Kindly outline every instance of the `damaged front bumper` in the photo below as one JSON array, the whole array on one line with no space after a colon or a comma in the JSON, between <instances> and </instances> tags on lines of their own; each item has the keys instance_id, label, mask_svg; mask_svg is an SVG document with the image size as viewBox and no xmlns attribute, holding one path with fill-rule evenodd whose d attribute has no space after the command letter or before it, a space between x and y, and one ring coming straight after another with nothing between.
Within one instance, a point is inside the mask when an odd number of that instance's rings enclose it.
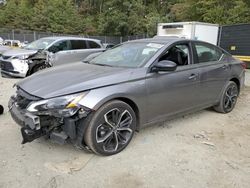
<instances>
[{"instance_id":1,"label":"damaged front bumper","mask_svg":"<svg viewBox=\"0 0 250 188\"><path fill-rule=\"evenodd\" d=\"M28 71L29 68L27 60L23 60L15 59L6 60L0 59L1 71L2 77L10 78L13 77L22 78L26 77L26 75Z\"/></svg>"},{"instance_id":2,"label":"damaged front bumper","mask_svg":"<svg viewBox=\"0 0 250 188\"><path fill-rule=\"evenodd\" d=\"M11 115L15 122L21 126L21 134L23 138L22 144L29 142L31 142L36 139L40 137L45 136L49 138L54 142L60 144L64 144L69 139L73 144L79 148L89 150L87 146L84 143L83 139L83 135L85 131L85 120L87 116L91 113L91 110L86 110L80 109L79 112L72 117L62 118L46 115L40 116L33 114L29 112L25 109L20 108L15 101L15 97L11 97L8 105Z\"/></svg>"}]
</instances>

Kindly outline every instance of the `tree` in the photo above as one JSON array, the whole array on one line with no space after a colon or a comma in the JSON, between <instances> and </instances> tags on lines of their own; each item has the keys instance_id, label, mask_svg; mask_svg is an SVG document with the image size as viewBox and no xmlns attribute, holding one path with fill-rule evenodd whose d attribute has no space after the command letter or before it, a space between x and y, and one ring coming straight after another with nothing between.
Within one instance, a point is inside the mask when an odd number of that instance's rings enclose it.
<instances>
[{"instance_id":1,"label":"tree","mask_svg":"<svg viewBox=\"0 0 250 188\"><path fill-rule=\"evenodd\" d=\"M35 5L33 9L33 14L31 24L31 28L35 30L42 31L47 31L49 27L48 18L48 10L47 6L48 4L48 0L38 0L38 1Z\"/></svg>"},{"instance_id":2,"label":"tree","mask_svg":"<svg viewBox=\"0 0 250 188\"><path fill-rule=\"evenodd\" d=\"M250 15L249 11L250 5L250 0L237 0L233 1L217 0L141 0L8 0L5 5L0 6L0 23L3 28L28 29L43 31L49 31L59 33L64 33L94 35L128 35L147 34L150 36L156 35L156 25L160 22L187 21L198 21L223 24L246 23L250 21Z\"/></svg>"},{"instance_id":3,"label":"tree","mask_svg":"<svg viewBox=\"0 0 250 188\"><path fill-rule=\"evenodd\" d=\"M237 23L248 22L250 21L249 16L249 7L247 3L245 1L241 0L232 1L216 0L198 0L200 1L192 0L182 0L182 1L172 6L171 12L174 14L176 22L177 21L200 21L219 24L232 24Z\"/></svg>"},{"instance_id":4,"label":"tree","mask_svg":"<svg viewBox=\"0 0 250 188\"><path fill-rule=\"evenodd\" d=\"M17 15L17 11L16 11L18 8L18 1L14 0L9 0L4 7L0 9L0 23L2 27L11 28L15 28L20 26L18 25L16 25L16 20L15 22Z\"/></svg>"},{"instance_id":5,"label":"tree","mask_svg":"<svg viewBox=\"0 0 250 188\"><path fill-rule=\"evenodd\" d=\"M15 25L19 27L17 28L24 29L30 29L31 27L30 21L32 17L32 12L30 10L33 8L30 3L29 0L20 0L18 3L18 8L14 11L16 11Z\"/></svg>"},{"instance_id":6,"label":"tree","mask_svg":"<svg viewBox=\"0 0 250 188\"><path fill-rule=\"evenodd\" d=\"M77 24L81 23L80 18L71 0L49 0L49 4L47 12L48 21L49 27L48 25L48 30L52 32L63 33L78 33L79 31L79 25Z\"/></svg>"}]
</instances>

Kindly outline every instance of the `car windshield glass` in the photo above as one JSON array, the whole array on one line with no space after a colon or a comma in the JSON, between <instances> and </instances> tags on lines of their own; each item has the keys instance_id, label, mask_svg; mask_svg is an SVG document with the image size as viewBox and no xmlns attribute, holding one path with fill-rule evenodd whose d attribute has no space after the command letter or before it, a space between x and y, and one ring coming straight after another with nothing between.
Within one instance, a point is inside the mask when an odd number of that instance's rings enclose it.
<instances>
[{"instance_id":1,"label":"car windshield glass","mask_svg":"<svg viewBox=\"0 0 250 188\"><path fill-rule=\"evenodd\" d=\"M106 66L127 67L133 68L134 67L139 67L144 64L160 49L164 46L163 44L153 43L133 42L129 43L126 43L116 47L101 54L93 59L88 63L93 64L94 64Z\"/></svg>"},{"instance_id":2,"label":"car windshield glass","mask_svg":"<svg viewBox=\"0 0 250 188\"><path fill-rule=\"evenodd\" d=\"M55 39L40 39L38 40L37 40L29 44L25 47L24 47L25 49L40 50L46 49L47 47L55 41Z\"/></svg>"}]
</instances>

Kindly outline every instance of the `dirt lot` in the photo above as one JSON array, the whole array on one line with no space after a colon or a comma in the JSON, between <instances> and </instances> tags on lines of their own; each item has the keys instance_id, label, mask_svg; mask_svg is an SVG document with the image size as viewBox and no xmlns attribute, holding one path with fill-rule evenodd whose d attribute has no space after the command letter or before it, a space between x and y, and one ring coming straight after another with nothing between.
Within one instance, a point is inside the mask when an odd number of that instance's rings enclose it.
<instances>
[{"instance_id":1,"label":"dirt lot","mask_svg":"<svg viewBox=\"0 0 250 188\"><path fill-rule=\"evenodd\" d=\"M13 121L7 112L0 116L0 188L12 187L25 188L29 187L36 188L50 187L54 188L59 187L127 187L149 187L184 188L203 188L207 187L218 188L246 188L250 186L250 151L249 147L250 139L250 71L247 72L246 87L242 92L235 110L231 113L226 115L217 113L211 110L206 110L167 122L160 126L158 125L143 130L139 133L137 133L127 149L117 155L108 157L102 157L76 150L73 146L69 145L59 146L43 139L40 139L25 145L21 145L21 137L19 128ZM6 79L0 78L0 103L7 107L7 101L14 90L12 86L17 80Z\"/></svg>"}]
</instances>

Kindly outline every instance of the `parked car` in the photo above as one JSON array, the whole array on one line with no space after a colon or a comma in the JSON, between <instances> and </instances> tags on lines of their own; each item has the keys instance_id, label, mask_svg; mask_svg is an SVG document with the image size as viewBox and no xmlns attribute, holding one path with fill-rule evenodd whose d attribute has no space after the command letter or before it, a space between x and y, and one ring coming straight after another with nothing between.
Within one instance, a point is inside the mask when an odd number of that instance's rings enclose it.
<instances>
[{"instance_id":1,"label":"parked car","mask_svg":"<svg viewBox=\"0 0 250 188\"><path fill-rule=\"evenodd\" d=\"M114 47L116 45L112 43L105 43L102 45L106 48L104 49L109 49Z\"/></svg>"},{"instance_id":2,"label":"parked car","mask_svg":"<svg viewBox=\"0 0 250 188\"><path fill-rule=\"evenodd\" d=\"M0 45L0 58L4 52L11 49L12 48L8 46L4 46Z\"/></svg>"},{"instance_id":3,"label":"parked car","mask_svg":"<svg viewBox=\"0 0 250 188\"><path fill-rule=\"evenodd\" d=\"M145 39L127 42L100 54L89 61L80 62L63 66L51 68L31 76L16 84L16 95L11 97L9 104L10 111L13 118L21 127L24 144L44 135L59 143L63 143L67 140L71 140L75 145L102 155L111 155L122 151L130 142L136 130L181 115L206 108L213 107L217 112L228 113L232 111L236 104L237 98L244 83L245 71L245 64L234 58L224 50L209 43L175 38L167 38L163 39Z\"/></svg>"},{"instance_id":4,"label":"parked car","mask_svg":"<svg viewBox=\"0 0 250 188\"><path fill-rule=\"evenodd\" d=\"M26 47L29 43L28 41L25 41L20 43L20 47L22 48Z\"/></svg>"},{"instance_id":5,"label":"parked car","mask_svg":"<svg viewBox=\"0 0 250 188\"><path fill-rule=\"evenodd\" d=\"M51 52L50 59L51 63L55 66L74 62L79 61L85 58L89 55L93 53L100 52L105 50L101 42L98 40L86 38L66 37L49 37L45 38L42 38L31 43L21 49L13 49L5 52L0 59L2 76L7 77L25 77L30 75L39 70L43 67L43 64L40 64L41 67L37 67L33 70L34 66L33 61L29 60L37 53L46 51Z\"/></svg>"},{"instance_id":6,"label":"parked car","mask_svg":"<svg viewBox=\"0 0 250 188\"><path fill-rule=\"evenodd\" d=\"M18 40L4 40L3 44L6 46L15 47L21 47L21 42Z\"/></svg>"},{"instance_id":7,"label":"parked car","mask_svg":"<svg viewBox=\"0 0 250 188\"><path fill-rule=\"evenodd\" d=\"M3 45L3 41L4 41L2 37L0 37L0 46Z\"/></svg>"}]
</instances>

